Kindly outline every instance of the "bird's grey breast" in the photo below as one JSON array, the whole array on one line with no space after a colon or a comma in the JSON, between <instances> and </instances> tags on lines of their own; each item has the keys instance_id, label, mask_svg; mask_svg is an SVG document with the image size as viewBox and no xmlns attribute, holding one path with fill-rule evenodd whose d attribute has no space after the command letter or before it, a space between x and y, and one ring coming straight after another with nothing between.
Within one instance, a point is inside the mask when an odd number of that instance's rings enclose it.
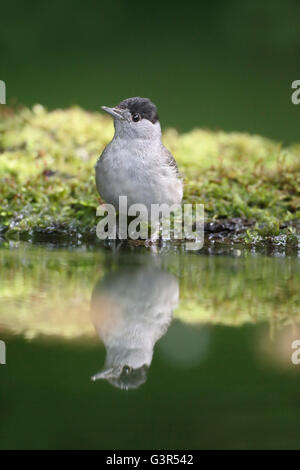
<instances>
[{"instance_id":1,"label":"bird's grey breast","mask_svg":"<svg viewBox=\"0 0 300 470\"><path fill-rule=\"evenodd\" d=\"M151 204L172 203L180 202L182 193L181 184L177 178L177 165L171 153L165 148L161 142L151 143L147 140L137 139L133 142L122 139L113 139L111 143L106 147L98 161L96 168L96 181L98 190L102 198L108 203L118 206L118 202L119 196L124 195L128 197L128 205L136 203L141 203L147 206Z\"/></svg>"}]
</instances>

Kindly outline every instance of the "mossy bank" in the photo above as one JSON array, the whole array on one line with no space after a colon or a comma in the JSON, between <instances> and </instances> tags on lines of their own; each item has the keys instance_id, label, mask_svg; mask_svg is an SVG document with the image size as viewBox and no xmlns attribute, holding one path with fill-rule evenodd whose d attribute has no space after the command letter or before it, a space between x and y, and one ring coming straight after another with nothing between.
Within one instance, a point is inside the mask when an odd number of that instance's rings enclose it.
<instances>
[{"instance_id":1,"label":"mossy bank","mask_svg":"<svg viewBox=\"0 0 300 470\"><path fill-rule=\"evenodd\" d=\"M110 119L99 113L91 113L77 107L49 112L42 105L35 105L33 109L23 108L13 110L7 107L1 107L0 122L0 237L8 239L47 240L96 238L95 229L97 222L96 209L101 201L95 188L94 166L98 157L113 135L113 126ZM184 202L195 202L204 204L205 208L207 238L213 237L215 242L227 240L246 244L271 243L299 247L300 234L300 143L284 149L280 144L263 137L241 133L215 132L203 129L196 129L181 135L174 129L165 129L163 136L164 143L175 156L184 179Z\"/></svg>"}]
</instances>

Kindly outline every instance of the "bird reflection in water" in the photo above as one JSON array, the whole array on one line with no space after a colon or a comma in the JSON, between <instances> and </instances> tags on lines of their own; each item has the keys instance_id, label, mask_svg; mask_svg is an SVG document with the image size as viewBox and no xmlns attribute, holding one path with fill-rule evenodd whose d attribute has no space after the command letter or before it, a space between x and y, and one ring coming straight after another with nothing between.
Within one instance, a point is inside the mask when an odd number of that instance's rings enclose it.
<instances>
[{"instance_id":1,"label":"bird reflection in water","mask_svg":"<svg viewBox=\"0 0 300 470\"><path fill-rule=\"evenodd\" d=\"M113 385L126 390L137 388L146 381L148 369L151 363L155 344L166 332L171 322L173 310L177 307L179 299L179 287L177 278L165 271L153 266L123 266L116 271L110 273L97 283L92 294L91 309L93 322L99 336L106 348L106 358L103 370L93 376L91 380L105 379Z\"/></svg>"}]
</instances>

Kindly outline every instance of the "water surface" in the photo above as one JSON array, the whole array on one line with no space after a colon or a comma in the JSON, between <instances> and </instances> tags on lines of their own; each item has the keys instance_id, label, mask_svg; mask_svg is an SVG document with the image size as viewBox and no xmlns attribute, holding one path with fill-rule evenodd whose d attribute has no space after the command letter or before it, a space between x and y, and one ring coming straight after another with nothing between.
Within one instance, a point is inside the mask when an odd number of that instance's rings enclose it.
<instances>
[{"instance_id":1,"label":"water surface","mask_svg":"<svg viewBox=\"0 0 300 470\"><path fill-rule=\"evenodd\" d=\"M141 247L86 247L69 248L12 243L0 249L1 280L0 289L0 338L6 342L7 364L0 366L1 394L0 448L144 449L299 448L300 414L300 365L293 365L291 342L300 338L300 259L295 256L267 256L243 250L231 249L209 255L207 250L186 253L175 249L146 250Z\"/></svg>"}]
</instances>

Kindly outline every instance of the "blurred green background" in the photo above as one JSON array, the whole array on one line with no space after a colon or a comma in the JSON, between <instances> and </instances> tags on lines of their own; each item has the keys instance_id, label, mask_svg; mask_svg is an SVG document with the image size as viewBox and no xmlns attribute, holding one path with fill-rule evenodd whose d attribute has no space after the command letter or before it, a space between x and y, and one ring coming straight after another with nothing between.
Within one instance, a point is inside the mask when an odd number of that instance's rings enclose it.
<instances>
[{"instance_id":1,"label":"blurred green background","mask_svg":"<svg viewBox=\"0 0 300 470\"><path fill-rule=\"evenodd\" d=\"M287 144L299 140L300 105L296 106L291 103L291 82L300 78L300 3L296 0L255 0L243 2L236 0L210 0L179 2L142 2L119 0L109 2L69 0L48 2L15 0L1 4L0 55L0 78L7 83L7 102L15 101L28 105L39 102L52 109L77 104L91 110L98 110L101 104L112 105L129 96L141 95L151 97L158 107L163 126L173 126L182 131L198 126L216 129L247 131L267 135Z\"/></svg>"},{"instance_id":2,"label":"blurred green background","mask_svg":"<svg viewBox=\"0 0 300 470\"><path fill-rule=\"evenodd\" d=\"M300 2L296 0L221 0L145 2L118 0L111 2L68 0L51 2L11 0L0 6L0 79L7 83L7 103L43 104L50 109L76 104L90 110L99 110L101 105L112 105L129 96L149 96L158 106L163 127L173 126L182 132L198 127L263 134L287 144L299 140L300 105L296 106L291 103L291 82L300 78ZM35 340L31 342L20 336L0 335L7 343L7 366L1 367L0 440L1 448L241 448L299 448L299 369L291 370L277 365L276 357L290 352L290 342L277 340L266 355L260 348L261 342L266 342L270 331L264 324L246 325L237 328L221 325L209 328L210 348L202 362L187 368L180 367L164 355L164 344L179 323L174 322L158 346L146 385L130 394L125 394L105 383L91 384L90 377L104 362L104 350L100 344ZM274 281L273 301L287 298L293 281L292 271L286 278L286 288L280 289L281 283ZM24 255L24 273L17 278L20 293L31 265ZM258 289L267 285L258 259ZM223 272L224 286L220 293L228 291L228 273ZM234 269L242 274L242 258ZM15 296L20 308L24 305L24 298ZM71 264L66 267L66 276L75 267ZM61 273L57 272L57 286L62 280ZM268 355L274 359L274 364L267 364ZM2 277L8 276L8 269L2 269ZM33 290L32 302L39 302ZM86 272L84 255L81 268ZM231 309L223 302L225 313Z\"/></svg>"}]
</instances>

